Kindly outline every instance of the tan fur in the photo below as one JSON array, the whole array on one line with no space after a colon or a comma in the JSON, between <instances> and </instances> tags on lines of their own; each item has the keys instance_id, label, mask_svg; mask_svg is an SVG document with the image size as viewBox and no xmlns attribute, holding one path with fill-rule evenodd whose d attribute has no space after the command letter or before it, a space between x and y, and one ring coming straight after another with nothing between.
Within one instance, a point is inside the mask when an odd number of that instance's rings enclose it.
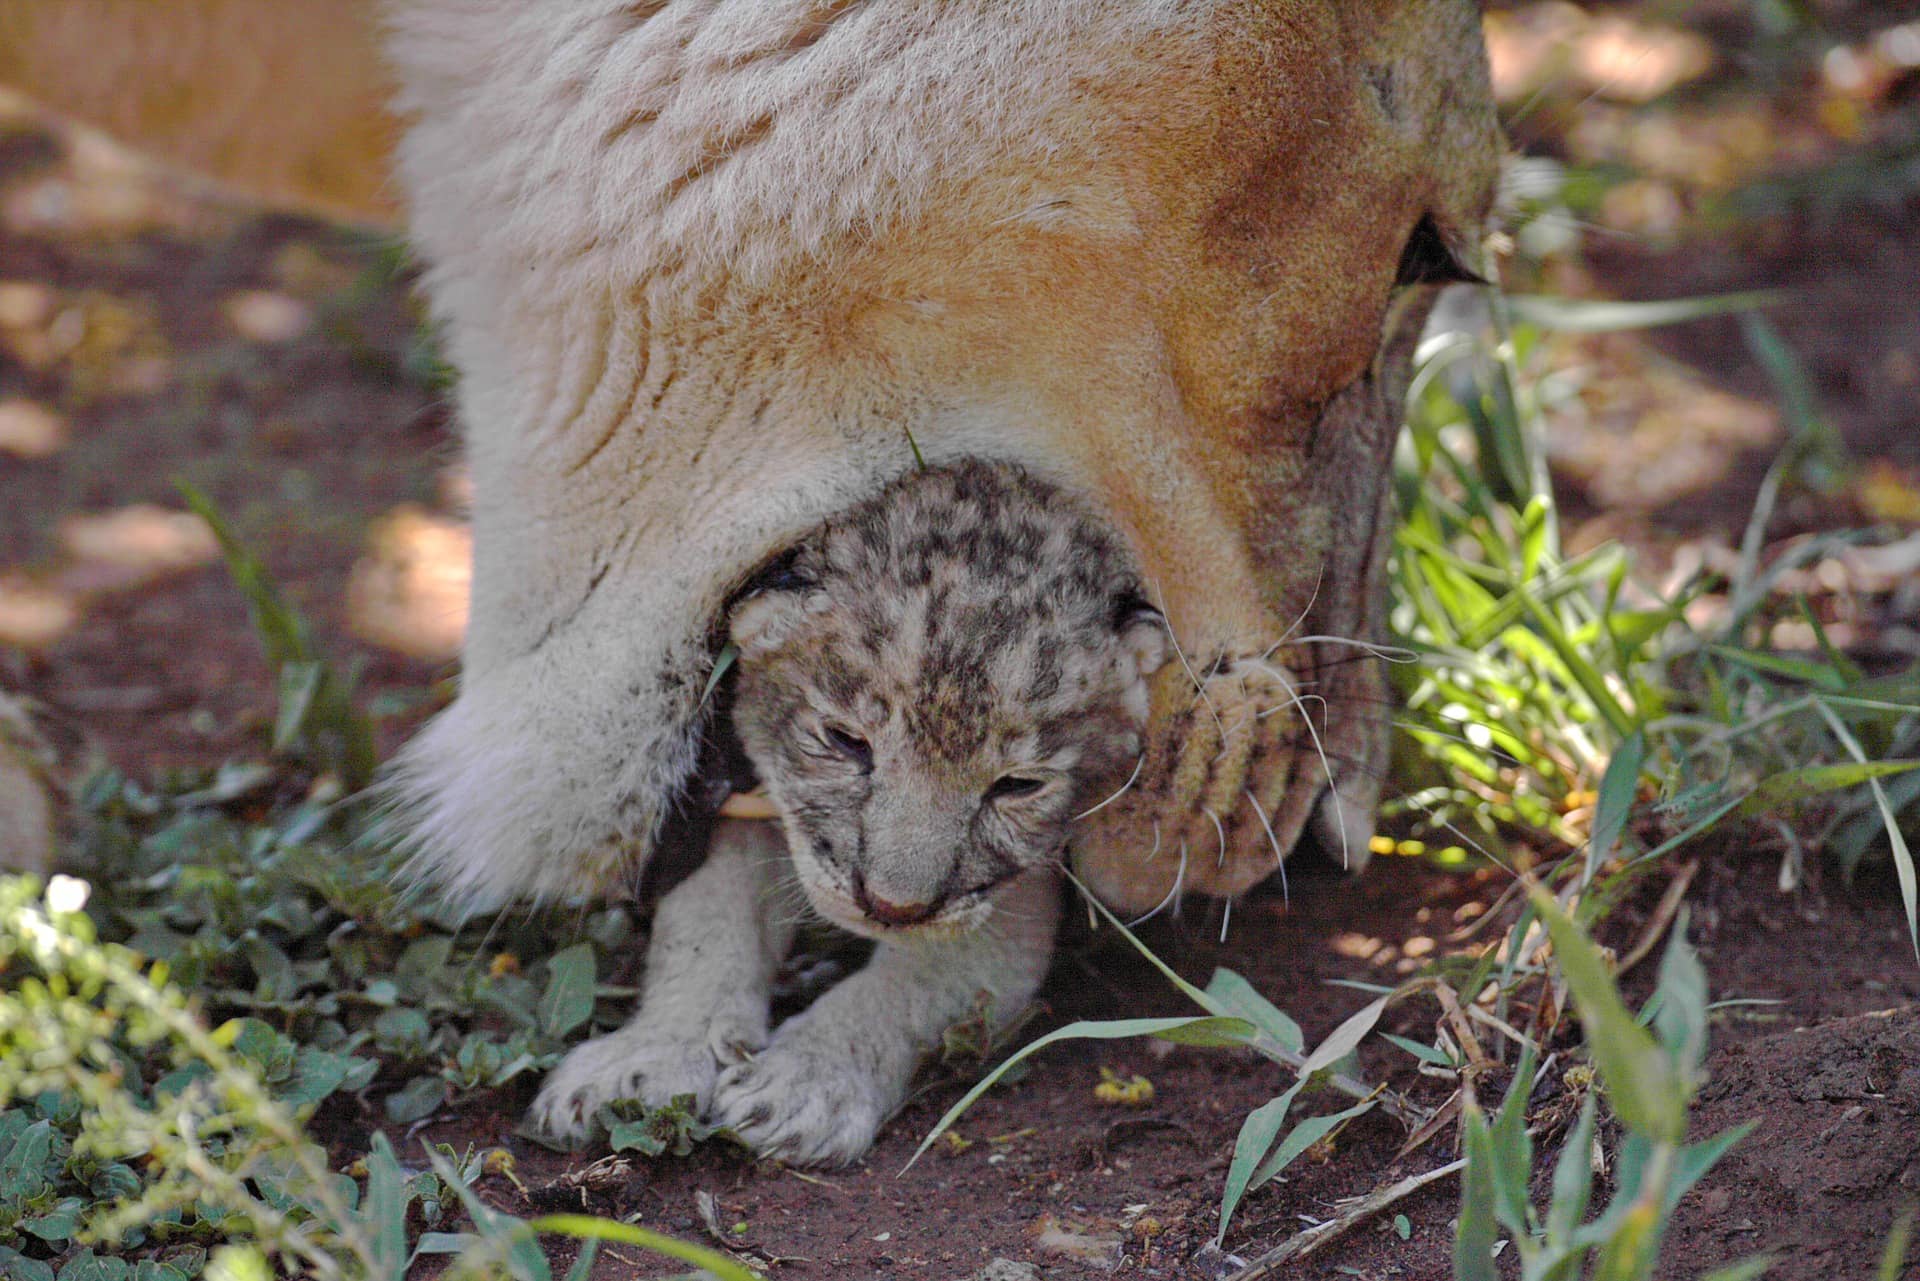
<instances>
[{"instance_id":1,"label":"tan fur","mask_svg":"<svg viewBox=\"0 0 1920 1281\"><path fill-rule=\"evenodd\" d=\"M385 0L402 114L401 184L460 385L476 488L476 577L463 692L404 756L397 795L418 836L422 867L475 900L574 892L639 864L691 768L716 619L750 567L914 464L973 455L1018 460L1095 503L1128 542L1183 651L1156 679L1154 754L1135 794L1092 819L1081 870L1119 905L1149 907L1175 886L1233 893L1267 873L1313 813L1352 850L1366 833L1382 746L1378 673L1328 641L1269 650L1282 637L1367 636L1376 629L1385 473L1410 354L1431 290L1395 291L1395 265L1422 217L1470 260L1489 203L1499 151L1473 5L1465 0L945 0ZM175 0L146 28L147 0L0 0L0 73L230 174L255 166L281 191L302 186L250 139L282 135L305 157L377 152L357 6L254 0ZM1310 693L1335 710L1318 729L1328 758L1349 764L1336 810L1296 699ZM123 91L144 67L181 70L181 118ZM330 160L311 162L306 185L349 187ZM228 76L203 72L230 49Z\"/></svg>"},{"instance_id":2,"label":"tan fur","mask_svg":"<svg viewBox=\"0 0 1920 1281\"><path fill-rule=\"evenodd\" d=\"M0 0L0 82L199 175L216 179L257 196L363 222L392 223L399 212L388 174L388 157L398 130L384 104L391 87L377 52L373 0Z\"/></svg>"}]
</instances>

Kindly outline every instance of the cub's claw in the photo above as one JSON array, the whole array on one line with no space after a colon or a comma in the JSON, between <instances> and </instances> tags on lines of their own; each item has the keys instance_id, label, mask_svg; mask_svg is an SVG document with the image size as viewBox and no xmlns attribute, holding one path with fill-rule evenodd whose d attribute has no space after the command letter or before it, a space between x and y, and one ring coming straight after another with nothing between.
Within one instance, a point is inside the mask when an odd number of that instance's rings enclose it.
<instances>
[{"instance_id":1,"label":"cub's claw","mask_svg":"<svg viewBox=\"0 0 1920 1281\"><path fill-rule=\"evenodd\" d=\"M536 1130L576 1146L585 1143L595 1130L595 1114L603 1104L634 1098L650 1108L663 1106L679 1096L693 1095L697 1114L707 1112L722 1068L739 1060L764 1038L749 1029L712 1029L705 1035L674 1037L653 1029L628 1027L578 1045L552 1070L529 1111L527 1120Z\"/></svg>"},{"instance_id":2,"label":"cub's claw","mask_svg":"<svg viewBox=\"0 0 1920 1281\"><path fill-rule=\"evenodd\" d=\"M845 1054L827 1055L801 1037L780 1037L756 1057L722 1073L714 1090L711 1118L715 1124L728 1127L759 1154L797 1165L839 1166L849 1164L867 1152L893 1107L877 1084L861 1075Z\"/></svg>"}]
</instances>

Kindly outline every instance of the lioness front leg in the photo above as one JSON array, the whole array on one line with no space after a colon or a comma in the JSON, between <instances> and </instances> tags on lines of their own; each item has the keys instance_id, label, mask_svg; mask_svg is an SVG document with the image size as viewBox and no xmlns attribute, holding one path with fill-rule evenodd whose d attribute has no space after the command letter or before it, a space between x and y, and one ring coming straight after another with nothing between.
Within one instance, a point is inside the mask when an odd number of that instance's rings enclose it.
<instances>
[{"instance_id":1,"label":"lioness front leg","mask_svg":"<svg viewBox=\"0 0 1920 1281\"><path fill-rule=\"evenodd\" d=\"M723 820L716 826L708 858L698 871L662 899L656 914L640 1004L633 1018L618 1030L578 1045L550 1074L532 1107L529 1120L547 1134L578 1141L590 1133L596 1108L612 1100L634 1098L656 1107L680 1095L693 1095L699 1112L707 1110L719 1072L766 1041L771 979L793 936L792 916L770 900L786 866L785 842L777 824Z\"/></svg>"},{"instance_id":2,"label":"lioness front leg","mask_svg":"<svg viewBox=\"0 0 1920 1281\"><path fill-rule=\"evenodd\" d=\"M868 965L825 994L807 1010L781 1026L764 1050L722 1073L714 1092L712 1120L730 1127L759 1153L799 1164L846 1164L866 1153L887 1117L904 1101L915 1067L948 1028L972 1012L978 993L988 993L994 1019L1003 1023L1027 1005L1047 971L1059 912L1057 873L1041 867L1010 883L996 901L994 913L978 928L950 937L883 939Z\"/></svg>"}]
</instances>

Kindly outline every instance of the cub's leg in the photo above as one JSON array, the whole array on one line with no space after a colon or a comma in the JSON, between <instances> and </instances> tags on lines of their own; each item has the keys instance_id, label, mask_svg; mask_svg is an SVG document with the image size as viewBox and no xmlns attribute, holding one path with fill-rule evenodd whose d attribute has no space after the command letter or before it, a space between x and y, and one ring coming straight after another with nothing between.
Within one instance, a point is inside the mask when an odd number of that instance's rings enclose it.
<instances>
[{"instance_id":1,"label":"cub's leg","mask_svg":"<svg viewBox=\"0 0 1920 1281\"><path fill-rule=\"evenodd\" d=\"M698 1112L706 1112L719 1071L766 1042L771 980L793 937L793 915L772 900L787 871L786 845L778 824L724 819L716 826L707 861L662 900L656 913L639 1008L625 1027L577 1046L549 1075L529 1114L532 1124L558 1138L584 1139L600 1104L633 1097L657 1107L684 1093L694 1095Z\"/></svg>"},{"instance_id":2,"label":"cub's leg","mask_svg":"<svg viewBox=\"0 0 1920 1281\"><path fill-rule=\"evenodd\" d=\"M1038 869L1008 885L981 927L949 938L883 940L868 965L819 998L810 1008L781 1026L764 1050L722 1073L713 1093L712 1120L731 1127L759 1152L800 1164L846 1164L865 1154L888 1116L903 1102L920 1057L936 1046L946 1029L972 1012L978 992L989 993L995 1018L1005 1021L1028 1004L1048 968L1059 911L1059 877L1050 869Z\"/></svg>"}]
</instances>

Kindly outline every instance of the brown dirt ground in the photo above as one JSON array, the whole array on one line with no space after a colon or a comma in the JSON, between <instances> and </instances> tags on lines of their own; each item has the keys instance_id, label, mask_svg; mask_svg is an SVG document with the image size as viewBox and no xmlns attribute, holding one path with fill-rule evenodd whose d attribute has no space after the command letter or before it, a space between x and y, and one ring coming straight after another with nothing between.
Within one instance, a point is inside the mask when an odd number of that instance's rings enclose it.
<instances>
[{"instance_id":1,"label":"brown dirt ground","mask_svg":"<svg viewBox=\"0 0 1920 1281\"><path fill-rule=\"evenodd\" d=\"M413 313L368 240L317 223L253 213L175 179L134 169L0 104L0 443L8 409L58 445L35 458L0 452L0 636L0 679L137 774L256 750L275 700L241 603L200 544L130 536L131 551L89 545L62 522L145 503L178 510L172 478L186 477L223 506L336 656L365 655L367 694L385 709L388 748L433 704L445 659L406 656L354 639L345 587L376 523L402 505L455 517L459 500L445 407L407 364ZM527 1196L492 1178L485 1194L515 1211L582 1207L697 1237L696 1192L711 1192L734 1238L794 1277L964 1278L995 1257L1036 1262L1047 1276L1102 1275L1100 1268L1047 1249L1039 1236L1050 1221L1095 1238L1127 1276L1214 1277L1225 1269L1204 1253L1239 1120L1284 1086L1277 1069L1235 1054L1108 1043L1057 1048L1018 1083L989 1094L959 1126L971 1146L897 1171L960 1087L937 1068L867 1161L852 1170L805 1177L718 1152L622 1170L584 1190L562 1180L584 1167L510 1135L522 1096L430 1125L431 1137L499 1142L517 1153ZM1701 1135L1758 1116L1764 1127L1698 1190L1677 1219L1665 1275L1688 1278L1763 1248L1781 1254L1777 1278L1865 1276L1899 1209L1920 1199L1920 980L1886 876L1777 893L1772 854L1722 849L1708 856L1692 889L1693 928L1717 998L1778 1002L1724 1008L1697 1122ZM1804 358L1821 404L1860 456L1920 466L1912 371L1920 365L1920 205L1909 192L1863 216L1786 208L1710 238L1606 240L1589 255L1587 285L1621 297L1762 286L1795 290L1775 322ZM1389 858L1359 881L1301 867L1286 901L1270 891L1236 908L1223 944L1217 907L1149 927L1147 941L1195 980L1219 963L1241 971L1317 1038L1364 1000L1328 980L1394 981L1486 909L1506 879ZM1242 1207L1226 1247L1249 1260L1352 1195L1450 1160L1446 1142L1398 1161L1398 1127L1371 1115ZM1766 456L1760 443L1692 491L1643 503L1597 503L1577 466L1562 469L1577 506L1635 541L1670 546L1676 532L1724 539L1737 530ZM1071 935L1046 989L1047 1021L1183 1012L1177 995L1108 936ZM1292 1275L1444 1278L1457 1189L1445 1181L1402 1203L1410 1237L1371 1224ZM1667 330L1649 340L1656 357L1717 392L1764 401L1771 393L1728 323ZM1116 1111L1093 1099L1102 1067L1150 1077L1157 1091L1150 1107ZM1362 1066L1433 1103L1443 1095L1396 1051L1370 1044ZM376 1118L341 1105L320 1122L345 1151ZM596 1275L646 1277L672 1271L611 1251ZM1429 1036L1432 1009L1414 1004L1389 1017L1390 1031ZM1870 31L1897 6L1827 6ZM1659 891L1654 885L1612 927L1629 940Z\"/></svg>"}]
</instances>

